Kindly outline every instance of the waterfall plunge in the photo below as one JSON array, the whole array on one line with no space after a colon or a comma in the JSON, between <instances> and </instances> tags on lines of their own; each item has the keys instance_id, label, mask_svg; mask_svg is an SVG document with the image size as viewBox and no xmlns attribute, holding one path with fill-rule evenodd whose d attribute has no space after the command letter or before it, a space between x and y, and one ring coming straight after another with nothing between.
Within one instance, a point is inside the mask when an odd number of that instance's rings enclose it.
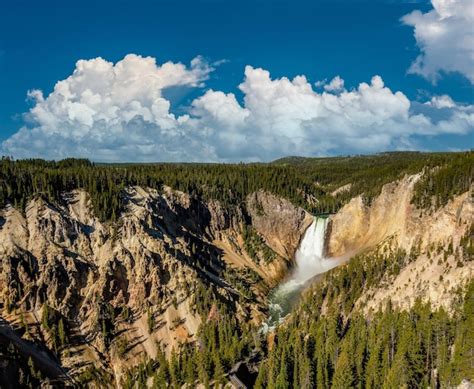
<instances>
[{"instance_id":1,"label":"waterfall plunge","mask_svg":"<svg viewBox=\"0 0 474 389\"><path fill-rule=\"evenodd\" d=\"M308 280L317 275L326 272L337 265L336 261L324 258L325 234L328 219L324 218L316 218L313 222L307 229L301 241L295 256L296 268L290 279L279 287L283 290L290 291L302 287Z\"/></svg>"},{"instance_id":2,"label":"waterfall plunge","mask_svg":"<svg viewBox=\"0 0 474 389\"><path fill-rule=\"evenodd\" d=\"M291 309L292 304L307 281L317 275L325 272L338 265L340 261L333 259L324 258L325 234L327 223L327 218L316 218L305 232L295 256L295 263L296 265L291 277L273 291L270 297L270 303L269 310L270 316L268 322L264 324L262 330L265 332L275 327L288 314Z\"/></svg>"}]
</instances>

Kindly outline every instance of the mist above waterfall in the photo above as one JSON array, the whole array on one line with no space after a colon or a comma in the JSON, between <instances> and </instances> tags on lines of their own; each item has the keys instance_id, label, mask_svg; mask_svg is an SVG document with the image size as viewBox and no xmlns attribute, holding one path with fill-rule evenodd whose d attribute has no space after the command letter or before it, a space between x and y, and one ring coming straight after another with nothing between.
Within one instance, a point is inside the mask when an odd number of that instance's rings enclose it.
<instances>
[{"instance_id":1,"label":"mist above waterfall","mask_svg":"<svg viewBox=\"0 0 474 389\"><path fill-rule=\"evenodd\" d=\"M270 297L270 304L269 309L270 317L268 322L264 326L264 332L272 328L280 322L289 312L293 303L298 296L301 290L308 281L317 275L325 272L338 265L341 261L334 259L329 259L324 256L325 238L326 227L328 219L315 217L314 221L306 230L295 255L295 267L293 272L290 277L273 291Z\"/></svg>"}]
</instances>

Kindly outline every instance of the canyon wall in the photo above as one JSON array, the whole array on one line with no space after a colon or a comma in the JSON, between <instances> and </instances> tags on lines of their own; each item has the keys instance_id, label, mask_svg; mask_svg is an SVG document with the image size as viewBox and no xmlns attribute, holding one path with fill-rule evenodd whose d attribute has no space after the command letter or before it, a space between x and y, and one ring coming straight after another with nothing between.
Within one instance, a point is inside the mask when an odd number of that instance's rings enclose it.
<instances>
[{"instance_id":1,"label":"canyon wall","mask_svg":"<svg viewBox=\"0 0 474 389\"><path fill-rule=\"evenodd\" d=\"M125 191L125 210L116 223L102 222L95 216L88 194L83 191L65 193L61 204L51 204L39 196L30 201L24 212L9 205L0 212L0 297L2 318L15 325L27 325L30 338L42 340L52 348L52 339L41 323L45 307L63 318L74 345L60 352L62 364L75 374L94 363L113 373L118 381L124 370L142 360L144 355L156 357L158 342L169 353L181 343L194 340L200 323L206 319L196 308L196 300L202 298L203 289L217 293L234 309L239 320L259 322L262 318L267 291L287 272L294 252L310 218L306 212L283 200L262 192L248 197L245 208L226 209L217 201L202 202L184 193L165 188L162 193L134 186ZM254 259L247 253L242 235L244 220L257 235L261 246L276 253L271 262L265 262L259 255L257 246ZM112 342L103 335L101 326L112 321L116 335Z\"/></svg>"},{"instance_id":2,"label":"canyon wall","mask_svg":"<svg viewBox=\"0 0 474 389\"><path fill-rule=\"evenodd\" d=\"M374 199L371 204L365 204L362 196L355 197L338 212L330 218L330 226L327 239L327 253L329 257L347 259L357 254L377 250L394 250L401 249L414 259L397 277L389 280L387 284L366 292L359 303L365 310L374 309L389 299L395 305L407 308L411 306L417 298L428 300L435 306L444 306L448 310L458 288L474 277L474 260L459 261L461 240L469 236L474 218L473 190L455 197L440 209L420 210L411 203L414 186L420 178L420 174L405 177L399 181L388 184L383 187L381 194Z\"/></svg>"}]
</instances>

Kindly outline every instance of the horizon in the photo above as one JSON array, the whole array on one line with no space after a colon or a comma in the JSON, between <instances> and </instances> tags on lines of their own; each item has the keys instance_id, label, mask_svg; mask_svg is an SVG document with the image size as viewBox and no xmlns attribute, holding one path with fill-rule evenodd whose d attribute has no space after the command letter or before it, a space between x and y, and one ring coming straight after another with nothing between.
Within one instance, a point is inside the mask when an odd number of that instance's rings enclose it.
<instances>
[{"instance_id":1,"label":"horizon","mask_svg":"<svg viewBox=\"0 0 474 389\"><path fill-rule=\"evenodd\" d=\"M365 154L345 154L325 156L308 157L299 155L290 155L279 157L275 159L267 161L253 161L247 162L243 161L227 162L199 161L201 162L173 161L151 161L145 162L123 161L110 161L112 162L92 160L88 158L74 157L67 157L60 159L30 158L16 158L6 155L0 156L2 160L7 159L13 162L37 160L48 162L57 163L69 160L78 161L87 161L94 165L168 165L252 165L256 164L258 165L273 164L280 161L293 159L308 160L341 159L350 158L381 157L385 155L416 154L461 154L474 152L474 148L462 150L453 150L428 151L420 150L407 150L383 151Z\"/></svg>"}]
</instances>

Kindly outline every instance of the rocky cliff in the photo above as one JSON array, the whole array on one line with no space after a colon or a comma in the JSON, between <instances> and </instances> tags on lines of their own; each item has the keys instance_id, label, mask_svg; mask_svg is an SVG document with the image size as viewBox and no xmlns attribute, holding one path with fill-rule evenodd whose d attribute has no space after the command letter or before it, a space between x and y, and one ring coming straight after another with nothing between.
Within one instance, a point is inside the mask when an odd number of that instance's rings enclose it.
<instances>
[{"instance_id":1,"label":"rocky cliff","mask_svg":"<svg viewBox=\"0 0 474 389\"><path fill-rule=\"evenodd\" d=\"M331 217L327 243L327 253L330 257L347 259L359 253L369 252L402 250L413 260L396 276L386 280L384 284L366 291L357 305L364 306L364 310L374 309L389 299L396 306L407 308L411 306L417 298L428 300L436 307L441 305L448 309L459 288L472 278L474 273L474 262L462 244L472 237L472 225L474 221L474 206L472 190L453 198L446 206L436 209L421 210L411 203L414 187L422 174L405 176L402 180L385 185L380 195L375 198L371 204L366 204L361 196L354 198L337 213Z\"/></svg>"},{"instance_id":2,"label":"rocky cliff","mask_svg":"<svg viewBox=\"0 0 474 389\"><path fill-rule=\"evenodd\" d=\"M250 196L242 208L225 209L218 201L203 202L183 193L164 188L163 193L134 186L125 191L125 210L117 223L103 223L95 216L87 193L79 191L64 194L59 204L50 204L39 195L30 201L24 212L9 206L0 211L0 296L2 316L12 324L27 328L26 336L44 343L51 349L56 349L64 366L75 376L95 364L119 381L123 371L142 360L144 355L155 358L158 344L168 352L185 342L195 339L199 325L204 319L195 302L208 293L218 294L234 311L240 321L259 321L264 316L266 291L287 271L301 236L310 220L307 213L286 201L262 192ZM57 334L60 320L68 338L68 346L58 346ZM244 226L251 231L245 238L242 233ZM264 258L263 251L270 253L270 259Z\"/></svg>"}]
</instances>

